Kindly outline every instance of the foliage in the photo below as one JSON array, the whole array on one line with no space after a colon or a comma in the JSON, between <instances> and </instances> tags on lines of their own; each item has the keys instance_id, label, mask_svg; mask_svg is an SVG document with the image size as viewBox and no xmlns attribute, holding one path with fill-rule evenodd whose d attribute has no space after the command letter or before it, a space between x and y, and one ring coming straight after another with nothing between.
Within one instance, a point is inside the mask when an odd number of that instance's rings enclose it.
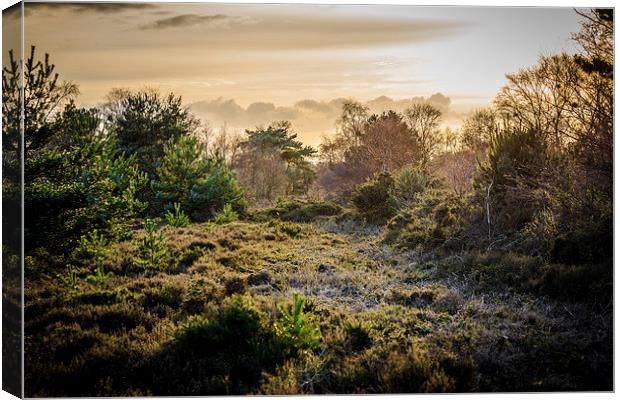
<instances>
[{"instance_id":1,"label":"foliage","mask_svg":"<svg viewBox=\"0 0 620 400\"><path fill-rule=\"evenodd\" d=\"M277 336L282 339L287 346L298 352L310 351L319 347L321 334L317 325L311 321L311 316L304 313L305 298L296 292L293 295L293 302L289 309L288 305L280 304L279 309L282 314L280 318L275 324L275 331Z\"/></svg>"},{"instance_id":2,"label":"foliage","mask_svg":"<svg viewBox=\"0 0 620 400\"><path fill-rule=\"evenodd\" d=\"M195 127L178 98L118 91L101 110L80 109L70 102L76 87L58 80L48 59L38 62L33 55L23 65L26 98L19 98L20 65L11 57L4 69L3 202L8 208L5 237L19 212L19 153L25 150L26 281L22 291L18 279L3 286L3 307L14 315L25 309L25 395L30 397L261 394L613 390L613 42L613 12L609 10L582 11L582 30L574 37L581 46L579 53L542 57L537 65L510 75L493 108L465 120L459 149L452 134L443 151L436 142L440 111L421 104L401 115L393 111L371 116L362 104L346 101L336 135L322 145L322 180L331 193L355 192L351 199L357 217L386 226L365 225L337 204L304 198L315 171L312 149L301 145L287 123L256 129L240 149L221 141L216 147L226 152L227 160L190 137ZM272 207L250 213L252 220L243 220L245 204L230 163L242 169L253 165L239 173L273 199L289 192ZM167 205L171 222L184 228L158 230L153 219L144 220L144 231L129 232L149 199L152 214L161 217ZM19 275L19 241L9 236L12 246L3 246L6 271ZM17 111L22 100L27 104L26 149L19 148ZM476 156L479 160L473 192L471 167ZM205 224L189 224L182 210L198 221L215 220ZM282 294L293 292L293 302L282 303ZM21 323L8 319L9 325L19 332ZM312 296L308 305L299 292ZM19 334L9 338L19 347ZM153 182L149 192L145 170Z\"/></svg>"},{"instance_id":3,"label":"foliage","mask_svg":"<svg viewBox=\"0 0 620 400\"><path fill-rule=\"evenodd\" d=\"M303 200L295 198L282 198L277 200L276 204L272 207L258 210L252 214L254 218L260 220L263 218L276 218L284 221L299 222L310 222L318 219L321 217L334 216L342 213L342 207L330 201L319 201Z\"/></svg>"},{"instance_id":4,"label":"foliage","mask_svg":"<svg viewBox=\"0 0 620 400\"><path fill-rule=\"evenodd\" d=\"M489 192L492 196L490 202L495 221L491 224L499 224L498 229L519 229L531 220L540 204L533 202L530 194L538 187L542 174L548 166L551 161L546 144L538 132L534 131L504 131L496 136L492 141L489 150L487 160L479 165L479 178L476 183L482 192Z\"/></svg>"},{"instance_id":5,"label":"foliage","mask_svg":"<svg viewBox=\"0 0 620 400\"><path fill-rule=\"evenodd\" d=\"M217 214L214 219L214 223L220 225L228 223L237 221L238 220L238 216L237 212L235 212L230 204L226 204L223 209L221 213Z\"/></svg>"},{"instance_id":6,"label":"foliage","mask_svg":"<svg viewBox=\"0 0 620 400\"><path fill-rule=\"evenodd\" d=\"M144 220L144 228L146 231L139 248L139 254L135 261L136 266L145 270L165 270L168 266L169 256L165 238L162 231L158 235L156 232L156 227L154 221L148 218Z\"/></svg>"},{"instance_id":7,"label":"foliage","mask_svg":"<svg viewBox=\"0 0 620 400\"><path fill-rule=\"evenodd\" d=\"M415 103L404 112L407 123L419 148L420 156L419 162L422 168L426 168L437 150L440 142L440 138L438 128L441 115L441 111L436 108L432 105L427 103Z\"/></svg>"},{"instance_id":8,"label":"foliage","mask_svg":"<svg viewBox=\"0 0 620 400\"><path fill-rule=\"evenodd\" d=\"M96 135L99 122L94 111L74 108L70 103L48 128L54 132L45 148L38 152L38 157L31 157L26 167L30 177L25 188L26 226L38 229L28 229L29 243L35 246L40 243L54 244L55 250L61 251L75 244L74 240L95 228L110 237L123 238L127 232L124 225L144 209L145 204L137 199L137 193L145 184L146 178L139 170L134 157L121 154L116 147L114 135Z\"/></svg>"},{"instance_id":9,"label":"foliage","mask_svg":"<svg viewBox=\"0 0 620 400\"><path fill-rule=\"evenodd\" d=\"M500 130L499 117L494 109L479 109L471 113L463 122L461 129L461 138L463 146L468 149L477 153L486 151L494 136L498 134Z\"/></svg>"},{"instance_id":10,"label":"foliage","mask_svg":"<svg viewBox=\"0 0 620 400\"><path fill-rule=\"evenodd\" d=\"M458 243L462 245L459 236L473 213L466 199L456 197L442 188L435 188L427 191L417 196L415 203L408 207L403 209L388 222L384 240L389 244L397 248L414 250L421 249L439 251L441 247L449 247ZM474 246L475 242L465 243L466 246Z\"/></svg>"},{"instance_id":11,"label":"foliage","mask_svg":"<svg viewBox=\"0 0 620 400\"><path fill-rule=\"evenodd\" d=\"M122 92L117 101L117 112L108 114L109 121L118 138L118 148L128 154L135 154L142 170L152 179L156 176L156 170L164 154L164 146L172 140L189 135L197 129L198 122L182 104L182 99L171 93L164 97L156 91L147 90L134 92L128 91Z\"/></svg>"},{"instance_id":12,"label":"foliage","mask_svg":"<svg viewBox=\"0 0 620 400\"><path fill-rule=\"evenodd\" d=\"M394 180L389 173L381 173L373 180L359 186L351 198L351 200L358 214L367 222L373 224L383 224L397 212L397 203L394 197Z\"/></svg>"},{"instance_id":13,"label":"foliage","mask_svg":"<svg viewBox=\"0 0 620 400\"><path fill-rule=\"evenodd\" d=\"M100 260L99 262L97 262L94 274L89 275L86 277L86 281L93 284L106 284L114 274L110 271L106 272L103 264Z\"/></svg>"},{"instance_id":14,"label":"foliage","mask_svg":"<svg viewBox=\"0 0 620 400\"><path fill-rule=\"evenodd\" d=\"M71 289L77 289L81 280L78 271L76 267L72 265L66 266L66 271L64 275L59 275L59 277L63 283Z\"/></svg>"},{"instance_id":15,"label":"foliage","mask_svg":"<svg viewBox=\"0 0 620 400\"><path fill-rule=\"evenodd\" d=\"M430 177L420 168L412 166L407 166L394 173L394 177L395 185L394 189L395 197L400 205L410 205L415 199L417 194L424 192L430 184Z\"/></svg>"},{"instance_id":16,"label":"foliage","mask_svg":"<svg viewBox=\"0 0 620 400\"><path fill-rule=\"evenodd\" d=\"M378 173L385 172L391 172L406 165L420 162L420 146L414 133L405 121L405 117L393 111L389 111L378 115L369 115L365 113L355 116L355 125L341 127L341 132L332 138L326 138L321 146L323 160L327 167L320 178L321 184L329 191L345 196L350 194L356 186ZM348 120L354 117L346 114L351 112L353 106L344 104L342 119ZM359 109L360 105L353 107Z\"/></svg>"},{"instance_id":17,"label":"foliage","mask_svg":"<svg viewBox=\"0 0 620 400\"><path fill-rule=\"evenodd\" d=\"M289 122L281 121L264 128L258 128L252 131L246 130L248 139L240 143L240 150L233 163L239 174L239 180L249 197L258 202L265 201L270 201L281 195L295 195L305 194L316 177L310 159L315 156L316 150L309 146L305 146L297 138Z\"/></svg>"},{"instance_id":18,"label":"foliage","mask_svg":"<svg viewBox=\"0 0 620 400\"><path fill-rule=\"evenodd\" d=\"M165 145L163 158L160 165L157 169L157 177L152 186L158 200L165 203L179 203L194 221L206 221L222 210L228 203L237 213L243 213L246 207L243 192L238 184L234 173L219 156L207 156L201 151L195 138L187 137L182 137L177 140L171 140Z\"/></svg>"},{"instance_id":19,"label":"foliage","mask_svg":"<svg viewBox=\"0 0 620 400\"><path fill-rule=\"evenodd\" d=\"M180 203L174 203L173 208L174 212L168 210L165 215L168 226L175 227L186 227L190 224L189 217L182 211Z\"/></svg>"}]
</instances>

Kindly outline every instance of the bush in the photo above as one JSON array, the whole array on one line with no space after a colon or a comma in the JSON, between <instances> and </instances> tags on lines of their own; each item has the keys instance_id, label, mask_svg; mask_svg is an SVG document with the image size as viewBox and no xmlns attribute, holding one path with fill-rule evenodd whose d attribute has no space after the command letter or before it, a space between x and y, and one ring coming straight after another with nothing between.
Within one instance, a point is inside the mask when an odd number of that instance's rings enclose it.
<instances>
[{"instance_id":1,"label":"bush","mask_svg":"<svg viewBox=\"0 0 620 400\"><path fill-rule=\"evenodd\" d=\"M194 221L202 222L212 218L217 213L222 211L228 203L235 212L241 213L245 211L246 205L243 192L238 184L234 173L220 156L207 157L200 148L195 138L183 136L176 140L170 140L164 148L164 154L161 164L157 170L157 178L153 181L152 186L158 200L165 203L179 203Z\"/></svg>"},{"instance_id":2,"label":"bush","mask_svg":"<svg viewBox=\"0 0 620 400\"><path fill-rule=\"evenodd\" d=\"M449 245L448 241L457 237L464 225L463 220L471 214L468 201L440 189L430 189L418 195L415 203L408 208L401 211L388 222L384 241L397 248L414 250L420 248L435 248Z\"/></svg>"},{"instance_id":3,"label":"bush","mask_svg":"<svg viewBox=\"0 0 620 400\"><path fill-rule=\"evenodd\" d=\"M230 204L226 204L223 209L221 213L217 214L214 220L214 223L220 225L228 223L237 221L238 219L238 213L233 210L231 205Z\"/></svg>"},{"instance_id":4,"label":"bush","mask_svg":"<svg viewBox=\"0 0 620 400\"><path fill-rule=\"evenodd\" d=\"M592 224L587 225L577 230L570 231L560 235L556 238L550 251L551 259L556 262L560 263L576 265L581 264L591 264L612 262L613 256L613 219L607 218Z\"/></svg>"},{"instance_id":5,"label":"bush","mask_svg":"<svg viewBox=\"0 0 620 400\"><path fill-rule=\"evenodd\" d=\"M275 220L270 220L266 225L274 229L276 236L282 240L288 237L294 239L302 237L306 234L305 233L301 225L295 223L283 221Z\"/></svg>"},{"instance_id":6,"label":"bush","mask_svg":"<svg viewBox=\"0 0 620 400\"><path fill-rule=\"evenodd\" d=\"M139 255L135 262L138 267L148 270L163 270L168 266L169 256L165 239L162 231L157 236L155 224L152 220L147 218L144 222L144 226L146 233L139 247Z\"/></svg>"},{"instance_id":7,"label":"bush","mask_svg":"<svg viewBox=\"0 0 620 400\"><path fill-rule=\"evenodd\" d=\"M255 213L254 217L259 220L266 218L276 218L285 221L297 222L304 223L313 221L323 216L334 216L342 213L342 207L330 201L315 201L295 199L279 199L273 207L261 210Z\"/></svg>"},{"instance_id":8,"label":"bush","mask_svg":"<svg viewBox=\"0 0 620 400\"><path fill-rule=\"evenodd\" d=\"M296 353L310 351L319 347L321 334L317 325L311 321L311 316L304 313L305 298L295 292L293 295L293 303L290 308L286 305L282 304L278 307L282 315L275 325L275 330L278 337L291 349Z\"/></svg>"},{"instance_id":9,"label":"bush","mask_svg":"<svg viewBox=\"0 0 620 400\"><path fill-rule=\"evenodd\" d=\"M394 189L395 197L400 205L403 206L412 204L418 194L425 191L430 182L429 178L425 172L419 167L407 166L394 173L395 187Z\"/></svg>"},{"instance_id":10,"label":"bush","mask_svg":"<svg viewBox=\"0 0 620 400\"><path fill-rule=\"evenodd\" d=\"M389 173L381 173L372 180L359 186L350 199L360 217L370 224L381 225L396 214L397 210L397 203L394 197L395 182Z\"/></svg>"},{"instance_id":11,"label":"bush","mask_svg":"<svg viewBox=\"0 0 620 400\"><path fill-rule=\"evenodd\" d=\"M552 161L544 139L537 131L505 131L493 137L489 148L487 161L479 165L477 178L475 183L481 197L486 199L489 188L491 196L490 203L495 222L501 229L511 231L520 229L531 220L540 207L540 202L535 200L534 193L540 186L541 172L546 170Z\"/></svg>"},{"instance_id":12,"label":"bush","mask_svg":"<svg viewBox=\"0 0 620 400\"><path fill-rule=\"evenodd\" d=\"M187 227L190 223L189 219L182 209L180 203L174 203L173 206L174 213L168 210L165 215L168 226L175 227Z\"/></svg>"},{"instance_id":13,"label":"bush","mask_svg":"<svg viewBox=\"0 0 620 400\"><path fill-rule=\"evenodd\" d=\"M603 304L607 304L612 301L613 293L613 269L611 264L587 265L579 265L581 266L558 264L553 264L545 267L542 274L531 282L532 288L543 294L562 299L575 300L586 300L595 301Z\"/></svg>"},{"instance_id":14,"label":"bush","mask_svg":"<svg viewBox=\"0 0 620 400\"><path fill-rule=\"evenodd\" d=\"M282 347L266 319L266 315L258 311L249 298L236 295L225 300L221 307L214 309L210 314L190 316L184 324L180 325L174 336L175 340L149 360L148 373L153 379L148 385L154 395L182 395L237 394L248 393L258 389L263 372L270 372L285 360Z\"/></svg>"}]
</instances>

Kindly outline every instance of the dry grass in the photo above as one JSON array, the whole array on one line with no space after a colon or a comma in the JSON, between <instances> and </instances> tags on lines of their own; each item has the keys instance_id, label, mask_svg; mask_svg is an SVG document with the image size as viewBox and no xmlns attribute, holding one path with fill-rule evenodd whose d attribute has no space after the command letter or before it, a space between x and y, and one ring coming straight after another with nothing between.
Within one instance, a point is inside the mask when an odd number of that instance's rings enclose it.
<instances>
[{"instance_id":1,"label":"dry grass","mask_svg":"<svg viewBox=\"0 0 620 400\"><path fill-rule=\"evenodd\" d=\"M26 392L29 396L84 395L260 393L360 393L418 391L487 391L593 389L611 389L611 306L556 300L514 286L509 287L500 270L478 268L464 262L468 254L453 254L443 259L418 251L401 252L382 243L383 230L357 224L338 216L305 225L272 219L265 222L236 222L224 225L195 224L185 228L163 228L171 260L166 271L137 271L132 265L142 233L137 231L132 240L112 245L104 266L115 274L107 283L96 285L81 280L73 290L55 276L43 277L27 286ZM207 360L195 359L191 364L177 365L186 349L176 342L175 334L192 314L214 319L232 296L245 295L259 311L267 333L280 312L275 305L290 300L294 291L308 298L307 308L322 331L321 349L301 356L275 360L253 352L252 376L246 377L220 366L198 369ZM169 380L166 387L152 381L151 372ZM529 265L530 260L511 259L512 265ZM181 385L190 375L192 385Z\"/></svg>"}]
</instances>

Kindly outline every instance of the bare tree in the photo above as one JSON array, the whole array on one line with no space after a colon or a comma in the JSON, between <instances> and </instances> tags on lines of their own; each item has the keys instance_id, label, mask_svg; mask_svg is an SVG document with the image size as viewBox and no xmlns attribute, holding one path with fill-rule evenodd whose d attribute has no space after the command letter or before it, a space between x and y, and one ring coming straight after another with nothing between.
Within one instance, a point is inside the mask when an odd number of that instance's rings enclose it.
<instances>
[{"instance_id":1,"label":"bare tree","mask_svg":"<svg viewBox=\"0 0 620 400\"><path fill-rule=\"evenodd\" d=\"M500 120L496 111L490 108L473 111L463 122L460 132L461 140L464 147L475 152L482 152L487 149L491 140L500 131Z\"/></svg>"},{"instance_id":2,"label":"bare tree","mask_svg":"<svg viewBox=\"0 0 620 400\"><path fill-rule=\"evenodd\" d=\"M360 103L352 100L348 100L343 103L341 116L336 122L339 133L342 139L351 143L358 144L363 133L364 127L368 117L368 108Z\"/></svg>"},{"instance_id":3,"label":"bare tree","mask_svg":"<svg viewBox=\"0 0 620 400\"><path fill-rule=\"evenodd\" d=\"M580 128L575 125L578 121L574 118L573 110L578 103L580 94L576 91L582 78L582 72L572 56L565 54L560 54L549 57L541 56L538 63L535 67L521 69L518 73L507 75L508 83L501 89L496 98L495 103L500 113L506 115L510 125L517 129L525 130L530 129L541 133L555 150L560 150L576 137L575 132Z\"/></svg>"},{"instance_id":4,"label":"bare tree","mask_svg":"<svg viewBox=\"0 0 620 400\"><path fill-rule=\"evenodd\" d=\"M414 104L405 110L405 119L417 142L420 154L419 164L425 169L436 152L440 143L440 136L438 128L441 116L441 112L430 104L422 103L424 104Z\"/></svg>"}]
</instances>

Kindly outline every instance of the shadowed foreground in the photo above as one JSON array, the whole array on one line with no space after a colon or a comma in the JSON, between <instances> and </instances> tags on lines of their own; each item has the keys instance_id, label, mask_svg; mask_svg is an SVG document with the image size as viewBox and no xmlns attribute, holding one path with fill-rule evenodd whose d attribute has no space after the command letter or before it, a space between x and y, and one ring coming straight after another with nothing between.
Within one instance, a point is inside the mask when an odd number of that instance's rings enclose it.
<instances>
[{"instance_id":1,"label":"shadowed foreground","mask_svg":"<svg viewBox=\"0 0 620 400\"><path fill-rule=\"evenodd\" d=\"M139 274L132 265L145 232L136 230L133 239L113 245L104 258L105 269L115 274L108 279L79 281L73 286L66 284L66 277L48 277L28 285L27 292L26 388L29 396L80 396L326 393L368 393L476 391L611 390L612 306L590 301L573 301L541 295L534 281L545 266L535 258L501 253L437 255L395 250L383 242L384 236L379 228L365 227L343 216L321 217L311 223L294 223L273 219L222 224L193 224L186 228L162 228L171 263L160 273ZM306 298L298 329L286 334L286 320L277 305L290 303L296 291Z\"/></svg>"}]
</instances>

